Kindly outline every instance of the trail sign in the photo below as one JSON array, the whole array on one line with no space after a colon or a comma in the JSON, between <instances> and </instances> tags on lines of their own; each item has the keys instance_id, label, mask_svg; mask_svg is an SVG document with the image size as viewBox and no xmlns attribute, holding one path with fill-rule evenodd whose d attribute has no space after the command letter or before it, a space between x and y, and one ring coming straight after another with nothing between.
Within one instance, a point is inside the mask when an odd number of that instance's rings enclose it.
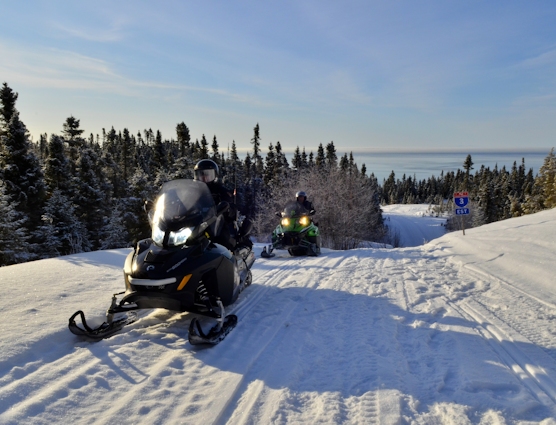
<instances>
[{"instance_id":1,"label":"trail sign","mask_svg":"<svg viewBox=\"0 0 556 425\"><path fill-rule=\"evenodd\" d=\"M456 206L455 214L461 216L461 223L462 227L463 235L465 235L465 229L464 224L463 215L468 215L470 212L469 208L465 208L468 204L469 200L468 193L467 191L463 192L455 192L453 195L453 200Z\"/></svg>"},{"instance_id":2,"label":"trail sign","mask_svg":"<svg viewBox=\"0 0 556 425\"><path fill-rule=\"evenodd\" d=\"M462 208L468 205L469 200L468 196L468 192L455 192L453 196L454 202L458 208ZM456 214L458 214L457 211Z\"/></svg>"}]
</instances>

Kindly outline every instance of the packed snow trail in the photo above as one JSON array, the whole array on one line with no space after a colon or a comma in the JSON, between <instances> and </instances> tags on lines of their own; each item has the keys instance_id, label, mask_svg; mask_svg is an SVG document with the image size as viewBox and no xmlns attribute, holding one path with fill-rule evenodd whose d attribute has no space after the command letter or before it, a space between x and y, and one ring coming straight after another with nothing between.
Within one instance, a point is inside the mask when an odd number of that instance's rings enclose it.
<instances>
[{"instance_id":1,"label":"packed snow trail","mask_svg":"<svg viewBox=\"0 0 556 425\"><path fill-rule=\"evenodd\" d=\"M422 245L445 234L445 226L446 218L433 213L432 209L419 204L417 205L390 205L382 206L383 216L392 236L399 237L399 247L412 247Z\"/></svg>"},{"instance_id":2,"label":"packed snow trail","mask_svg":"<svg viewBox=\"0 0 556 425\"><path fill-rule=\"evenodd\" d=\"M123 281L120 263L128 250L83 254L0 269L0 278L12 300L2 299L0 315L6 348L0 354L0 424L94 423L211 424L299 423L322 424L428 424L435 423L476 424L556 424L556 363L556 307L550 300L524 292L523 286L491 274L482 265L451 253L458 245L458 235L450 235L423 247L392 249L323 250L321 257L291 257L282 250L272 259L257 259L253 268L253 284L244 291L230 312L239 315L238 325L218 347L196 348L187 343L187 330L192 314L150 310L127 330L97 343L81 342L67 330L67 317L79 307L90 316L104 314L112 292L122 291ZM6 327L9 317L19 317L12 327ZM549 219L556 223L555 213Z\"/></svg>"}]
</instances>

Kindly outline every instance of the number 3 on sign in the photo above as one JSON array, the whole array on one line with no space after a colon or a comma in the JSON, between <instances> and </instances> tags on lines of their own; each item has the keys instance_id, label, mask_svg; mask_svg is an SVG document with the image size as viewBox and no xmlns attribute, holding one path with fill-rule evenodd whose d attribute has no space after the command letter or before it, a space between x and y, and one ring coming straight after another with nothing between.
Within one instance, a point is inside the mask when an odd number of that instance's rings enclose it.
<instances>
[{"instance_id":1,"label":"number 3 on sign","mask_svg":"<svg viewBox=\"0 0 556 425\"><path fill-rule=\"evenodd\" d=\"M461 208L466 206L468 204L469 200L468 196L468 192L458 192L454 193L454 202L457 206Z\"/></svg>"}]
</instances>

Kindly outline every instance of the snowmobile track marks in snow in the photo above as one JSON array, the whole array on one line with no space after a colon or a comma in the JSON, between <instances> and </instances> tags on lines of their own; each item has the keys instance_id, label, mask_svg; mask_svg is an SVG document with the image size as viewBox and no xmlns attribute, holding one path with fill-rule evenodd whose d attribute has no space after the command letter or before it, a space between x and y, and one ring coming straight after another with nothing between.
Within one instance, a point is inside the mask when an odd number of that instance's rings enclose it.
<instances>
[{"instance_id":1,"label":"snowmobile track marks in snow","mask_svg":"<svg viewBox=\"0 0 556 425\"><path fill-rule=\"evenodd\" d=\"M477 302L470 300L458 304L459 309L468 317L472 318L477 324L476 330L488 341L500 358L530 390L543 405L550 406L556 411L556 374L555 370L556 362L548 360L552 368L543 367L538 364L538 360L549 356L536 346L535 358L537 362L532 361L518 345L522 344L527 347L533 347L523 337L492 315Z\"/></svg>"}]
</instances>

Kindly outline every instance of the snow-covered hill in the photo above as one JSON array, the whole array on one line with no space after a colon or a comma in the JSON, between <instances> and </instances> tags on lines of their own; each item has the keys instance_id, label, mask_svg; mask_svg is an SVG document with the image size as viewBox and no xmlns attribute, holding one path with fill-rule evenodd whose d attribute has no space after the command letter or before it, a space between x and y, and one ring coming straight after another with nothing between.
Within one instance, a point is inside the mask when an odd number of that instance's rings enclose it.
<instances>
[{"instance_id":1,"label":"snow-covered hill","mask_svg":"<svg viewBox=\"0 0 556 425\"><path fill-rule=\"evenodd\" d=\"M67 320L76 309L83 309L89 317L104 315L112 293L123 290L122 265L128 250L95 252L0 268L1 297L0 302L0 424L280 424L284 423L331 424L513 424L556 423L556 290L556 209L532 215L446 235L436 239L425 234L426 245L395 249L325 250L319 258L291 258L284 251L271 260L258 258L253 267L254 283L241 296L234 308L240 323L220 345L206 349L193 348L186 340L191 315L157 310L149 311L126 331L98 343L81 342L67 330ZM428 226L413 217L415 233Z\"/></svg>"}]
</instances>

